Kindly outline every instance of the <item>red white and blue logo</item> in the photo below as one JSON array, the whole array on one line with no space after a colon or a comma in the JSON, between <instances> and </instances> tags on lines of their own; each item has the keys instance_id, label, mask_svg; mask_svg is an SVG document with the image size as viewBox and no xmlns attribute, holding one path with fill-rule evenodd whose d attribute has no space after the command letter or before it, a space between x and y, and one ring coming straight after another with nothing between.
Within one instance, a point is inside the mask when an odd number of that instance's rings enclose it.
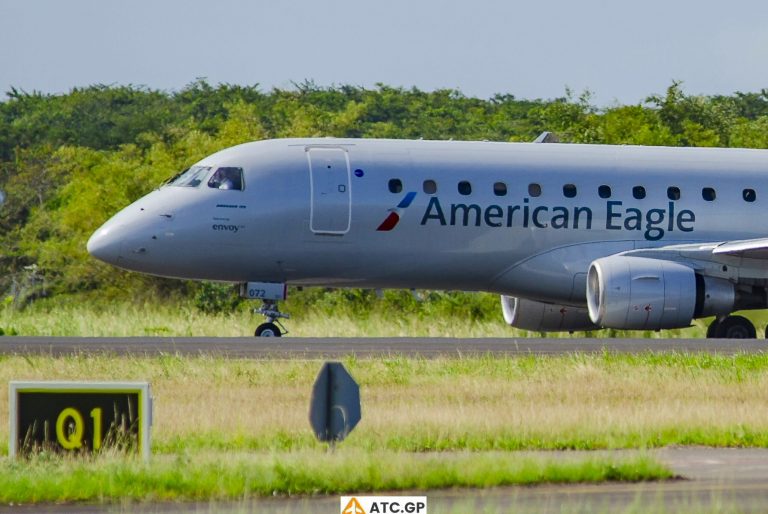
<instances>
[{"instance_id":1,"label":"red white and blue logo","mask_svg":"<svg viewBox=\"0 0 768 514\"><path fill-rule=\"evenodd\" d=\"M376 231L390 231L396 227L400 220L402 210L403 210L410 206L416 196L417 192L408 192L405 196L395 208L389 210L389 214L379 226Z\"/></svg>"}]
</instances>

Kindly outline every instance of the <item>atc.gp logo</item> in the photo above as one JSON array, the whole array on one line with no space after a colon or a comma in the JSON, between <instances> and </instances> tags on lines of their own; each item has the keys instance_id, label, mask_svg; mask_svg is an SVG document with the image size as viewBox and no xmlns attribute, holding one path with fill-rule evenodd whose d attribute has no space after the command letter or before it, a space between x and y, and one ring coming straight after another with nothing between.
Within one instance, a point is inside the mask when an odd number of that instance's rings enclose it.
<instances>
[{"instance_id":1,"label":"atc.gp logo","mask_svg":"<svg viewBox=\"0 0 768 514\"><path fill-rule=\"evenodd\" d=\"M391 231L399 223L401 211L410 206L416 196L417 192L408 192L405 196L395 208L389 210L389 214L379 226L376 231Z\"/></svg>"},{"instance_id":2,"label":"atc.gp logo","mask_svg":"<svg viewBox=\"0 0 768 514\"><path fill-rule=\"evenodd\" d=\"M427 496L358 496L356 497L340 496L340 510L341 514L427 514Z\"/></svg>"},{"instance_id":3,"label":"atc.gp logo","mask_svg":"<svg viewBox=\"0 0 768 514\"><path fill-rule=\"evenodd\" d=\"M342 509L341 514L367 514L359 502L355 497L352 497L347 503L346 505L343 505L343 498L342 501Z\"/></svg>"}]
</instances>

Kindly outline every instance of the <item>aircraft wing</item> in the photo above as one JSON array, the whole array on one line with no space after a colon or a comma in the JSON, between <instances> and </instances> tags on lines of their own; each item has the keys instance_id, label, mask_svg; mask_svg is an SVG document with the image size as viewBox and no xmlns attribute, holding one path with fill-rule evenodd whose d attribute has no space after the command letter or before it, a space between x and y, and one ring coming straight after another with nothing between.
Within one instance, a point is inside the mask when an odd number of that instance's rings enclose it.
<instances>
[{"instance_id":1,"label":"aircraft wing","mask_svg":"<svg viewBox=\"0 0 768 514\"><path fill-rule=\"evenodd\" d=\"M726 255L754 259L768 259L768 238L726 242L715 247L712 251L712 255Z\"/></svg>"},{"instance_id":2,"label":"aircraft wing","mask_svg":"<svg viewBox=\"0 0 768 514\"><path fill-rule=\"evenodd\" d=\"M653 258L680 262L692 267L701 274L725 278L738 282L745 279L768 279L768 238L757 238L757 239L704 243L673 245L656 248L639 249L626 252L622 255Z\"/></svg>"}]
</instances>

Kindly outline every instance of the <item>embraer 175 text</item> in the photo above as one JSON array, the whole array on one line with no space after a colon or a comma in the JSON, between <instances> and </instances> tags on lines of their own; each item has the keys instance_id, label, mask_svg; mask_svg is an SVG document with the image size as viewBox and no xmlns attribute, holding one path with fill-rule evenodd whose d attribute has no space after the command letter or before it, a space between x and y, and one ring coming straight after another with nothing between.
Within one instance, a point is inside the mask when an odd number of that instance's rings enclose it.
<instances>
[{"instance_id":1,"label":"embraer 175 text","mask_svg":"<svg viewBox=\"0 0 768 514\"><path fill-rule=\"evenodd\" d=\"M247 143L212 154L112 217L89 239L88 251L98 259L122 268L160 276L240 283L243 297L265 301L260 311L269 320L257 328L256 335L280 336L278 301L285 299L286 285L374 288L417 288L499 292L505 320L512 326L535 331L575 331L601 328L652 330L688 327L695 318L714 316L707 337L755 337L754 324L732 311L768 308L768 240L764 215L768 204L768 150L545 144L546 132L534 143L513 143L348 139L286 139Z\"/></svg>"}]
</instances>

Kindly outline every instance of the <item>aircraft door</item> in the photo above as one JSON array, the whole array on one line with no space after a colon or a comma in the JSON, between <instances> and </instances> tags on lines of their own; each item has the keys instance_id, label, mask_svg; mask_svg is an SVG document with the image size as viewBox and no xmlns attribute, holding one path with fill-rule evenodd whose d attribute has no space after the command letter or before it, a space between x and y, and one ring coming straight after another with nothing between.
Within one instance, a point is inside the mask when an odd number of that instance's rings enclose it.
<instances>
[{"instance_id":1,"label":"aircraft door","mask_svg":"<svg viewBox=\"0 0 768 514\"><path fill-rule=\"evenodd\" d=\"M310 173L311 193L310 228L312 232L318 234L343 235L349 231L351 219L351 198L349 161L347 151L341 148L313 147L307 147L307 153Z\"/></svg>"}]
</instances>

